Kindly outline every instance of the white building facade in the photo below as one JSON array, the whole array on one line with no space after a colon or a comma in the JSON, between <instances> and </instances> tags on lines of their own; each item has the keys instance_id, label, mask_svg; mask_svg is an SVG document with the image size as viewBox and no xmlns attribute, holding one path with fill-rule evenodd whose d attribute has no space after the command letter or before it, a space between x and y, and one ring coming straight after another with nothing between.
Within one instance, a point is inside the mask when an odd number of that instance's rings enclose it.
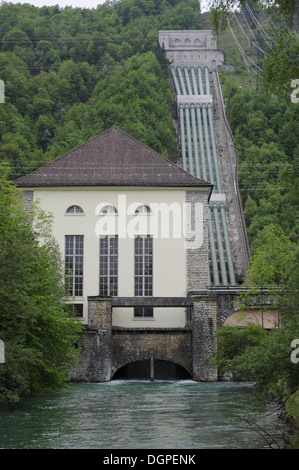
<instances>
[{"instance_id":1,"label":"white building facade","mask_svg":"<svg viewBox=\"0 0 299 470\"><path fill-rule=\"evenodd\" d=\"M88 325L88 298L92 296L130 298L185 298L189 290L208 287L209 283L208 240L208 203L212 188L210 184L190 175L177 166L114 126L100 135L29 175L14 182L24 191L25 202L37 201L42 209L53 214L53 234L59 244L65 264L65 277L68 302L72 303L83 323ZM112 327L127 328L184 328L186 324L186 309L182 307L154 307L146 306L113 308Z\"/></svg>"}]
</instances>

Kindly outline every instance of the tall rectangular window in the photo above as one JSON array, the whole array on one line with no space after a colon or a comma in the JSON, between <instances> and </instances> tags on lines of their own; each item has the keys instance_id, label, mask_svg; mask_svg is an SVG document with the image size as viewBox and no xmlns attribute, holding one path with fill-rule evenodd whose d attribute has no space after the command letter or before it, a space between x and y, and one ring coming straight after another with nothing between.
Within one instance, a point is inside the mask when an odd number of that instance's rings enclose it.
<instances>
[{"instance_id":1,"label":"tall rectangular window","mask_svg":"<svg viewBox=\"0 0 299 470\"><path fill-rule=\"evenodd\" d=\"M100 236L100 268L99 291L100 295L111 296L117 296L118 290L118 236Z\"/></svg>"},{"instance_id":2,"label":"tall rectangular window","mask_svg":"<svg viewBox=\"0 0 299 470\"><path fill-rule=\"evenodd\" d=\"M81 297L83 296L83 267L84 245L84 235L66 235L65 238L65 281L67 294L70 296Z\"/></svg>"},{"instance_id":3,"label":"tall rectangular window","mask_svg":"<svg viewBox=\"0 0 299 470\"><path fill-rule=\"evenodd\" d=\"M135 236L135 296L153 296L153 240L152 236L148 235L146 236ZM134 317L153 317L153 308L149 307L145 308L143 307L139 307L134 309Z\"/></svg>"}]
</instances>

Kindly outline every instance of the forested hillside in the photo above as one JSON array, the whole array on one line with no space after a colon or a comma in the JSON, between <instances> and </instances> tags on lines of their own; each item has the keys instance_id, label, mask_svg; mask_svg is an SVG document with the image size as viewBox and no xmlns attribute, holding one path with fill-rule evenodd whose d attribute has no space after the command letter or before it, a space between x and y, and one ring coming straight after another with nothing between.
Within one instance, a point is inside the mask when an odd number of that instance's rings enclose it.
<instances>
[{"instance_id":1,"label":"forested hillside","mask_svg":"<svg viewBox=\"0 0 299 470\"><path fill-rule=\"evenodd\" d=\"M167 63L158 43L158 29L188 29L211 28L207 14L200 15L198 0L122 0L103 4L94 10L52 7L37 8L29 5L1 4L0 11L0 78L5 82L5 104L0 105L0 161L9 162L12 178L30 172L45 163L52 160L110 127L116 125L165 156L176 161L176 140L174 124L175 108ZM295 184L298 158L299 105L291 102L290 97L266 96L258 88L256 74L248 72L229 31L219 34L218 45L225 50L226 63L235 66L234 73L220 71L227 108L227 115L233 131L239 162L239 180L248 234L252 250L262 228L270 223L278 224L294 244L298 242L298 192Z\"/></svg>"},{"instance_id":2,"label":"forested hillside","mask_svg":"<svg viewBox=\"0 0 299 470\"><path fill-rule=\"evenodd\" d=\"M123 0L119 2L108 2L94 10L51 7L38 8L28 5L3 4L0 8L0 77L5 83L5 105L0 107L0 160L10 163L13 176L27 173L43 163L51 160L113 125L119 126L124 130L165 156L175 159L176 143L172 116L173 98L166 64L158 44L158 29L200 29L201 21L197 0L184 1L180 0Z\"/></svg>"},{"instance_id":3,"label":"forested hillside","mask_svg":"<svg viewBox=\"0 0 299 470\"><path fill-rule=\"evenodd\" d=\"M256 239L263 228L270 224L279 225L294 244L298 244L299 226L298 216L299 204L298 196L299 120L299 105L291 102L289 98L269 97L257 92L250 87L240 88L236 82L231 81L227 75L222 74L223 90L226 97L227 109L227 114L234 136L235 144L239 162L239 182L248 236L252 250L254 250Z\"/></svg>"}]
</instances>

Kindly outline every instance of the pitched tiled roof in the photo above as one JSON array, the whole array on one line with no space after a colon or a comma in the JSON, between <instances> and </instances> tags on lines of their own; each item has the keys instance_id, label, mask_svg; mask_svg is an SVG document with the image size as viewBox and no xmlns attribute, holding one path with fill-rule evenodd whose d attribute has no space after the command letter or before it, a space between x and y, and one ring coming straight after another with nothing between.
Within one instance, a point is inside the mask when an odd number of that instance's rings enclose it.
<instances>
[{"instance_id":1,"label":"pitched tiled roof","mask_svg":"<svg viewBox=\"0 0 299 470\"><path fill-rule=\"evenodd\" d=\"M191 175L156 152L116 127L112 127L90 140L30 174L17 179L13 182L20 187L42 187L65 186L166 186L170 187L187 186L211 186L210 184Z\"/></svg>"}]
</instances>

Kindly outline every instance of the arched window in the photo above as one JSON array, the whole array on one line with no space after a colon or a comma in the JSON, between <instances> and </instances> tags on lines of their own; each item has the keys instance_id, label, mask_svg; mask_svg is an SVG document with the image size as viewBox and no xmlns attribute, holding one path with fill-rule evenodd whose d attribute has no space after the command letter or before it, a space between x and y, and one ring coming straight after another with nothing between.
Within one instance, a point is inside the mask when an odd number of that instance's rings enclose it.
<instances>
[{"instance_id":1,"label":"arched window","mask_svg":"<svg viewBox=\"0 0 299 470\"><path fill-rule=\"evenodd\" d=\"M105 205L100 211L100 215L115 214L117 214L118 213L116 208L112 205Z\"/></svg>"},{"instance_id":2,"label":"arched window","mask_svg":"<svg viewBox=\"0 0 299 470\"><path fill-rule=\"evenodd\" d=\"M83 210L80 206L76 205L71 205L73 206L69 206L66 211L66 214L84 214L84 212Z\"/></svg>"},{"instance_id":3,"label":"arched window","mask_svg":"<svg viewBox=\"0 0 299 470\"><path fill-rule=\"evenodd\" d=\"M141 205L137 207L135 211L135 214L150 214L151 212L151 210L149 206L147 205Z\"/></svg>"}]
</instances>

